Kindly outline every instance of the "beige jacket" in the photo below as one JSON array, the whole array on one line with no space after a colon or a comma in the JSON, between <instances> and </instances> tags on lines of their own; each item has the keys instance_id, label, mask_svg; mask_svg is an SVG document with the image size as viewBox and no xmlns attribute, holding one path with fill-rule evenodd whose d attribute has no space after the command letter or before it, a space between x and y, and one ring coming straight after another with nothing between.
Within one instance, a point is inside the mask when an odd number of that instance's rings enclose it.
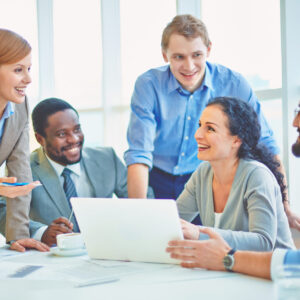
<instances>
[{"instance_id":1,"label":"beige jacket","mask_svg":"<svg viewBox=\"0 0 300 300\"><path fill-rule=\"evenodd\" d=\"M7 119L5 124L2 138L0 144L0 165L2 165L6 160L7 176L16 176L18 182L31 182L32 179L29 156L29 111L27 98L22 104L15 104L14 114ZM31 196L31 192L29 195L13 198L7 198L6 238L7 242L23 238L29 237L29 212Z\"/></svg>"}]
</instances>

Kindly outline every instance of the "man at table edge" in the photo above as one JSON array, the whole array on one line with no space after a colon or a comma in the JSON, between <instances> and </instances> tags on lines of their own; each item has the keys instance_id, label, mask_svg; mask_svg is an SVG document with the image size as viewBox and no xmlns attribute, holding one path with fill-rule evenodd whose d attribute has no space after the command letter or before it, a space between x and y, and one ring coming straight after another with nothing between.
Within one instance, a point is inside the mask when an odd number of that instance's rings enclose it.
<instances>
[{"instance_id":1,"label":"man at table edge","mask_svg":"<svg viewBox=\"0 0 300 300\"><path fill-rule=\"evenodd\" d=\"M277 249L273 252L236 251L229 246L222 237L211 229L207 228L201 228L200 231L209 235L211 239L204 241L171 241L166 251L171 253L171 257L182 260L181 264L183 267L192 268L199 267L214 270L225 270L237 272L259 277L271 279L275 278L278 267L282 265L297 264L300 266L300 250L295 250ZM298 106L295 111L295 117L292 125L297 129L299 135L292 147L292 152L296 157L300 157L300 100Z\"/></svg>"}]
</instances>

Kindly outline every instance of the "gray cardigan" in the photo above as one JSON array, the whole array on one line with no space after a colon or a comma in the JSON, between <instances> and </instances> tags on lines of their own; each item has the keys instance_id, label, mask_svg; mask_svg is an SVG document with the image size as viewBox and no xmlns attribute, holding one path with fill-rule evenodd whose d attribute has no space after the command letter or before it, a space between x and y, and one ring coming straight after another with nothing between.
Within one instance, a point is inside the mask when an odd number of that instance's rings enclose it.
<instances>
[{"instance_id":1,"label":"gray cardigan","mask_svg":"<svg viewBox=\"0 0 300 300\"><path fill-rule=\"evenodd\" d=\"M213 229L217 232L226 240L231 247L242 250L266 251L270 251L277 247L282 248L294 248L294 245L289 227L287 218L284 211L280 188L272 172L264 165L256 161L240 159L239 163L227 202L220 220L219 228ZM187 183L184 190L177 200L177 204L179 212L181 218L190 221L199 213L204 226L213 227L215 220L212 187L213 171L209 162L203 162L195 172ZM205 238L205 235L200 235L200 239Z\"/></svg>"}]
</instances>

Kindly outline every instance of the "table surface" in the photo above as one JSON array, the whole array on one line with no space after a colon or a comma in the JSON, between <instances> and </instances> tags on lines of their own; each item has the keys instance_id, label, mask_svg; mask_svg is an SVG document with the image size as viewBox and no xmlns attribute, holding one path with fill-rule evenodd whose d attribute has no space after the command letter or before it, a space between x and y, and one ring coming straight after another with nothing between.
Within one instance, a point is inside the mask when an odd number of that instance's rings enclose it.
<instances>
[{"instance_id":1,"label":"table surface","mask_svg":"<svg viewBox=\"0 0 300 300\"><path fill-rule=\"evenodd\" d=\"M274 282L234 273L209 271L197 269L191 270L182 268L176 265L99 261L94 266L101 268L114 268L119 280L114 282L78 287L63 270L67 269L72 272L76 272L76 266L80 266L79 272L84 271L82 264L90 265L91 261L87 255L75 257L60 257L47 253L42 253L34 251L30 251L24 254L16 254L16 256L6 257L3 254L6 249L0 248L0 300L13 299L31 300L40 299L46 300L61 299L129 299L133 300L138 299L201 299L234 299L253 300L253 296L257 300L274 300L276 296ZM40 270L32 272L30 276L22 278L7 278L5 273L12 272L14 266L19 267L24 265L43 266ZM133 266L139 271L120 275L119 272L125 266ZM51 273L54 269L57 274Z\"/></svg>"}]
</instances>

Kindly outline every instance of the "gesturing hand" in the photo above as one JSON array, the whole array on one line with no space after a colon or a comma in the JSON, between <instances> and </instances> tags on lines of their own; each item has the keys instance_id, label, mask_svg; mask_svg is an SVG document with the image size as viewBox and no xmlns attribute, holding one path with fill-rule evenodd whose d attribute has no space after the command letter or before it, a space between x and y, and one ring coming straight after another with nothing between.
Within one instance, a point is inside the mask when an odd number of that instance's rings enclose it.
<instances>
[{"instance_id":1,"label":"gesturing hand","mask_svg":"<svg viewBox=\"0 0 300 300\"><path fill-rule=\"evenodd\" d=\"M209 235L210 239L201 241L181 240L176 240L168 242L169 247L165 250L170 253L172 258L176 259L181 260L181 266L188 268L204 268L214 270L224 270L223 259L226 254L230 249L229 245L227 243L220 235L209 228L201 228L199 232Z\"/></svg>"},{"instance_id":2,"label":"gesturing hand","mask_svg":"<svg viewBox=\"0 0 300 300\"><path fill-rule=\"evenodd\" d=\"M0 195L3 196L10 198L13 198L19 196L27 195L31 190L40 185L40 181L36 181L29 184L21 186L4 186L0 185ZM0 179L0 183L6 182L11 183L15 183L17 179L15 178L17 177L3 177L1 178Z\"/></svg>"}]
</instances>

